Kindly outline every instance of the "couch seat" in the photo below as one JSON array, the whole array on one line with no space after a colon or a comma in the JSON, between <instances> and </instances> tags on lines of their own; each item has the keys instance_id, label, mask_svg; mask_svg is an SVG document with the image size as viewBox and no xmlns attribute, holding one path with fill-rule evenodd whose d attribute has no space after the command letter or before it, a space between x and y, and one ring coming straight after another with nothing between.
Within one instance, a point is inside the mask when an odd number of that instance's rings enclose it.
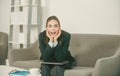
<instances>
[{"instance_id":1,"label":"couch seat","mask_svg":"<svg viewBox=\"0 0 120 76\"><path fill-rule=\"evenodd\" d=\"M77 66L79 67L73 67L72 69L66 70L65 71L65 75L63 76L91 76L94 69L93 67L81 67Z\"/></svg>"},{"instance_id":2,"label":"couch seat","mask_svg":"<svg viewBox=\"0 0 120 76\"><path fill-rule=\"evenodd\" d=\"M13 64L14 66L19 67L25 69L36 68L40 68L40 60L27 60L25 61L15 61Z\"/></svg>"}]
</instances>

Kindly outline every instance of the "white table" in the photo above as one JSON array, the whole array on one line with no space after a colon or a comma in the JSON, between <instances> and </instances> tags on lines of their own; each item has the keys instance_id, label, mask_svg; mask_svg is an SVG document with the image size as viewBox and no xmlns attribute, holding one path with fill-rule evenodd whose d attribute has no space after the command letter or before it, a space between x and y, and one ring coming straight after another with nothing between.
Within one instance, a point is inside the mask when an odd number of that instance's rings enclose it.
<instances>
[{"instance_id":1,"label":"white table","mask_svg":"<svg viewBox=\"0 0 120 76\"><path fill-rule=\"evenodd\" d=\"M4 65L0 65L0 76L9 76L9 72L16 69L17 70L24 70L26 69L15 68L17 67L12 67ZM33 76L29 74L28 76Z\"/></svg>"}]
</instances>

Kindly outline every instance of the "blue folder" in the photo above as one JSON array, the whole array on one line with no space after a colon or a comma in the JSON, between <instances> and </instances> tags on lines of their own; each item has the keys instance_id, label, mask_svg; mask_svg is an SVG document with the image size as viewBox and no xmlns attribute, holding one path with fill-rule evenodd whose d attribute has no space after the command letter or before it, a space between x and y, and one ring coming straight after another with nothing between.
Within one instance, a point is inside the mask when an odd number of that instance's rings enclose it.
<instances>
[{"instance_id":1,"label":"blue folder","mask_svg":"<svg viewBox=\"0 0 120 76\"><path fill-rule=\"evenodd\" d=\"M9 76L27 76L29 73L29 71L16 71L15 72L11 72L10 71Z\"/></svg>"}]
</instances>

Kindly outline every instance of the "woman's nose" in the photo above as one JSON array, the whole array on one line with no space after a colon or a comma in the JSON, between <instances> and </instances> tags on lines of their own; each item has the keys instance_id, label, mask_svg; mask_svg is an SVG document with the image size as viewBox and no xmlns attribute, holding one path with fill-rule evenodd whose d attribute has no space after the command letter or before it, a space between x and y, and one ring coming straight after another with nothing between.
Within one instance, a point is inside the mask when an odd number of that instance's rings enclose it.
<instances>
[{"instance_id":1,"label":"woman's nose","mask_svg":"<svg viewBox=\"0 0 120 76\"><path fill-rule=\"evenodd\" d=\"M52 27L52 30L55 30L55 27Z\"/></svg>"}]
</instances>

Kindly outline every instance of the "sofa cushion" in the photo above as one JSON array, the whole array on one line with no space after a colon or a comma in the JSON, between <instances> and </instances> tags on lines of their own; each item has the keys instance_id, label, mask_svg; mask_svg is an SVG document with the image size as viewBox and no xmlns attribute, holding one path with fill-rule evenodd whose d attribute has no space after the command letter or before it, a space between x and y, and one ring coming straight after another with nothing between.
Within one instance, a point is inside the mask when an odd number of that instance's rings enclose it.
<instances>
[{"instance_id":1,"label":"sofa cushion","mask_svg":"<svg viewBox=\"0 0 120 76\"><path fill-rule=\"evenodd\" d=\"M19 67L25 69L36 68L40 68L40 60L28 60L26 61L15 61L13 64L13 66Z\"/></svg>"},{"instance_id":2,"label":"sofa cushion","mask_svg":"<svg viewBox=\"0 0 120 76\"><path fill-rule=\"evenodd\" d=\"M92 67L73 67L73 68L69 70L65 70L64 76L91 76L94 68Z\"/></svg>"}]
</instances>

